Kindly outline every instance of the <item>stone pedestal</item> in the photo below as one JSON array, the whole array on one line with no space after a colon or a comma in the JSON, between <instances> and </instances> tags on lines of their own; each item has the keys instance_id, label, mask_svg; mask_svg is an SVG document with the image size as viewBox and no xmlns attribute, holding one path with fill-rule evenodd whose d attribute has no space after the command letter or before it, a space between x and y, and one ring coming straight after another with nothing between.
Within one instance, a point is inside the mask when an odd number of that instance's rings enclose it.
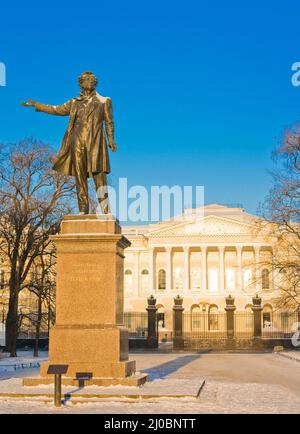
<instances>
[{"instance_id":1,"label":"stone pedestal","mask_svg":"<svg viewBox=\"0 0 300 434\"><path fill-rule=\"evenodd\" d=\"M105 216L88 215L78 216L65 216L61 226L61 231L59 235L53 237L57 250L56 324L50 332L49 362L41 364L40 377L24 379L24 385L31 385L49 383L53 378L47 376L47 370L50 364L63 364L68 365L68 370L62 382L66 384L77 384L75 380L78 373L88 373L93 376L86 384L108 385L113 384L139 385L146 381L147 375L135 375L135 361L128 361L128 331L123 325L123 273L124 249L130 245L129 241L121 235L121 229L116 220L111 215Z\"/></svg>"}]
</instances>

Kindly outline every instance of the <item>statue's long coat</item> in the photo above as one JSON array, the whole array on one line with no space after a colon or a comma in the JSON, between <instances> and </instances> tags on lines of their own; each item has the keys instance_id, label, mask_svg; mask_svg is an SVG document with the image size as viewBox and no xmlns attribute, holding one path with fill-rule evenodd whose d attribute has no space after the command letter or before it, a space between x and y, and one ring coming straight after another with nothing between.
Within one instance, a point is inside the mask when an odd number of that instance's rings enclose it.
<instances>
[{"instance_id":1,"label":"statue's long coat","mask_svg":"<svg viewBox=\"0 0 300 434\"><path fill-rule=\"evenodd\" d=\"M114 125L111 99L103 97L96 93L92 98L88 105L88 123L87 127L88 133L87 145L88 172L87 174L104 172L105 173L110 173L110 168L107 141L109 145L114 145ZM76 134L73 129L76 118L77 109L80 103L80 98L74 98L61 105L55 106L36 103L36 111L39 111L51 114L63 116L70 116L68 127L55 163L53 169L66 175L75 175L71 156L71 146L76 146ZM103 121L105 124L106 136L103 127Z\"/></svg>"}]
</instances>

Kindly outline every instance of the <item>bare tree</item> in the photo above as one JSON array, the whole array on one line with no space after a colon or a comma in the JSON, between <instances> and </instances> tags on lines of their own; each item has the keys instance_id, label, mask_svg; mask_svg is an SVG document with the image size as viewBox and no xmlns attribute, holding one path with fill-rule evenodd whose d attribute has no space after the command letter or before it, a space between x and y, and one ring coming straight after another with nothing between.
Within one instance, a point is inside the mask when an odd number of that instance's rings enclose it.
<instances>
[{"instance_id":1,"label":"bare tree","mask_svg":"<svg viewBox=\"0 0 300 434\"><path fill-rule=\"evenodd\" d=\"M62 217L73 209L74 186L70 179L52 170L52 166L54 158L50 147L39 141L31 139L27 139L17 144L13 144L8 146L2 145L0 167L0 252L7 260L9 267L8 287L9 291L9 303L6 324L6 345L11 357L16 356L16 343L18 331L18 311L19 295L24 286L35 261L41 257L41 253L50 235L57 233Z\"/></svg>"},{"instance_id":2,"label":"bare tree","mask_svg":"<svg viewBox=\"0 0 300 434\"><path fill-rule=\"evenodd\" d=\"M277 307L282 308L295 309L300 307L300 126L296 125L286 131L281 145L274 153L274 157L279 166L273 173L274 184L261 210L262 218L259 223L259 231L265 233L265 235L276 240L276 248L271 262L262 263L261 266L268 266L272 267L274 274L275 289L277 293L275 300Z\"/></svg>"},{"instance_id":3,"label":"bare tree","mask_svg":"<svg viewBox=\"0 0 300 434\"><path fill-rule=\"evenodd\" d=\"M49 239L47 239L41 248L40 255L35 260L32 267L31 275L31 279L26 282L23 286L23 290L26 290L34 296L36 303L32 303L29 310L22 314L23 319L26 319L29 324L35 327L34 357L38 357L39 353L39 346L41 330L43 325L45 330L45 325L47 325L47 330L49 333L49 325L53 316L55 303L56 275L55 276L56 254L56 250L53 242Z\"/></svg>"}]
</instances>

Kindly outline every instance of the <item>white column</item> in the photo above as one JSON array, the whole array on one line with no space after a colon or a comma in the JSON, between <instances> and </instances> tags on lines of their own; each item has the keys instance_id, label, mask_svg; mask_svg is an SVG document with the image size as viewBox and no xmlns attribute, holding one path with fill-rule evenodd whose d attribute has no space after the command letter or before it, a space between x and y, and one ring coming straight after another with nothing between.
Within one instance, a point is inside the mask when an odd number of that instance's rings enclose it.
<instances>
[{"instance_id":1,"label":"white column","mask_svg":"<svg viewBox=\"0 0 300 434\"><path fill-rule=\"evenodd\" d=\"M277 249L272 246L271 248L272 250L272 260L271 281L271 285L270 289L274 291L275 290L277 289L277 275L278 275L276 267L277 260L277 256L278 254Z\"/></svg>"},{"instance_id":2,"label":"white column","mask_svg":"<svg viewBox=\"0 0 300 434\"><path fill-rule=\"evenodd\" d=\"M223 246L219 246L219 278L220 276L219 282L220 288L220 293L224 294L225 284L225 259L224 261L225 247Z\"/></svg>"},{"instance_id":3,"label":"white column","mask_svg":"<svg viewBox=\"0 0 300 434\"><path fill-rule=\"evenodd\" d=\"M134 296L137 297L139 296L140 274L139 264L140 260L140 253L139 251L135 251L134 254Z\"/></svg>"},{"instance_id":4,"label":"white column","mask_svg":"<svg viewBox=\"0 0 300 434\"><path fill-rule=\"evenodd\" d=\"M190 250L189 246L185 246L184 249L184 290L187 292L189 292L190 288L190 265L189 260Z\"/></svg>"},{"instance_id":5,"label":"white column","mask_svg":"<svg viewBox=\"0 0 300 434\"><path fill-rule=\"evenodd\" d=\"M201 253L202 261L201 273L202 279L201 288L202 292L205 293L207 292L207 247L204 245L201 246Z\"/></svg>"},{"instance_id":6,"label":"white column","mask_svg":"<svg viewBox=\"0 0 300 434\"><path fill-rule=\"evenodd\" d=\"M255 259L255 288L256 292L259 292L261 288L260 277L260 246L256 246L254 247Z\"/></svg>"},{"instance_id":7,"label":"white column","mask_svg":"<svg viewBox=\"0 0 300 434\"><path fill-rule=\"evenodd\" d=\"M149 294L151 294L155 292L156 285L155 284L156 279L155 278L155 257L154 248L150 246L148 256L149 254L148 260L149 258Z\"/></svg>"},{"instance_id":8,"label":"white column","mask_svg":"<svg viewBox=\"0 0 300 434\"><path fill-rule=\"evenodd\" d=\"M172 247L167 247L166 250L166 290L170 292L172 289L172 251Z\"/></svg>"},{"instance_id":9,"label":"white column","mask_svg":"<svg viewBox=\"0 0 300 434\"><path fill-rule=\"evenodd\" d=\"M242 268L242 246L238 246L236 247L237 251L237 275L238 289L240 292L243 288L243 284Z\"/></svg>"}]
</instances>

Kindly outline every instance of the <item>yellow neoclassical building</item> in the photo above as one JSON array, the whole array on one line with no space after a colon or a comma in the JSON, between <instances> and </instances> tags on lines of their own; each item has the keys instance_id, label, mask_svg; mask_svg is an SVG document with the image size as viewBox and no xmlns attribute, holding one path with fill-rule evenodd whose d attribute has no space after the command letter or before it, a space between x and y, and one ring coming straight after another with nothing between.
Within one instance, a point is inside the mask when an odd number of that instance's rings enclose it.
<instances>
[{"instance_id":1,"label":"yellow neoclassical building","mask_svg":"<svg viewBox=\"0 0 300 434\"><path fill-rule=\"evenodd\" d=\"M131 246L125 250L124 279L124 312L146 312L147 298L153 294L157 301L158 317L163 327L170 331L174 328L172 310L176 295L182 296L185 312L205 312L209 313L224 312L226 296L230 294L234 297L237 311L251 311L252 297L258 293L262 298L263 312L263 321L271 322L275 306L275 299L281 295L277 283L278 276L273 273L272 259L278 245L277 238L268 236L259 229L259 217L248 214L242 207L232 207L215 204L206 206L199 210L192 210L188 213L171 220L145 226L123 226L122 233L131 241ZM5 321L8 303L8 292L6 288L7 274L4 262L0 267L0 323ZM20 312L36 311L36 298L25 290L20 295Z\"/></svg>"},{"instance_id":2,"label":"yellow neoclassical building","mask_svg":"<svg viewBox=\"0 0 300 434\"><path fill-rule=\"evenodd\" d=\"M148 297L152 294L156 297L158 307L163 319L164 313L171 311L174 303L174 297L179 294L184 300L183 305L186 311L196 310L205 311L224 311L226 295L234 295L237 311L251 310L252 296L258 293L262 297L264 309L264 320L270 320L274 299L279 295L276 289L275 277L272 271L272 259L276 246L276 238L269 238L257 231L258 217L247 213L243 208L214 204L205 206L202 210L202 218L198 218L200 214L197 209L189 213L187 218L185 214L172 220L146 226L131 226L123 227L123 233L131 242L131 247L126 250L124 277L125 301L125 311L145 311ZM172 316L168 315L170 324L163 324L171 329Z\"/></svg>"}]
</instances>

